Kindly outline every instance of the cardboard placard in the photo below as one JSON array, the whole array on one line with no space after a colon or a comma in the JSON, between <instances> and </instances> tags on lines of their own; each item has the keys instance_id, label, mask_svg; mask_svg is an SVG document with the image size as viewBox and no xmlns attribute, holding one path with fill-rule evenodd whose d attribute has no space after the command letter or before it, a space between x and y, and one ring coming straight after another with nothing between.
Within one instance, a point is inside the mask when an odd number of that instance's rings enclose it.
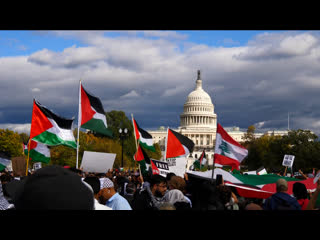
<instances>
[{"instance_id":1,"label":"cardboard placard","mask_svg":"<svg viewBox=\"0 0 320 240\"><path fill-rule=\"evenodd\" d=\"M19 156L21 157L14 157L11 159L12 163L12 168L14 176L15 177L19 177L26 176L26 158L23 156Z\"/></svg>"},{"instance_id":2,"label":"cardboard placard","mask_svg":"<svg viewBox=\"0 0 320 240\"><path fill-rule=\"evenodd\" d=\"M94 152L88 151L84 151L84 152L80 168L85 172L106 173L108 170L113 168L113 166L116 156L116 154L112 153Z\"/></svg>"}]
</instances>

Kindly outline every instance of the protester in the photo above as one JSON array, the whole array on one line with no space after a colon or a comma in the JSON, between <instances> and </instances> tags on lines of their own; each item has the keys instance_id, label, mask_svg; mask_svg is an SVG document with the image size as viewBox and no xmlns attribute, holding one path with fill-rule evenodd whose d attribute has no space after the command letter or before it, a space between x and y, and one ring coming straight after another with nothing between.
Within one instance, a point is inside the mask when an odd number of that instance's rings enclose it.
<instances>
[{"instance_id":1,"label":"protester","mask_svg":"<svg viewBox=\"0 0 320 240\"><path fill-rule=\"evenodd\" d=\"M292 197L287 193L288 187L287 181L284 179L280 178L276 183L276 193L267 199L266 200L263 206L264 211L265 210L301 210L301 207L296 199Z\"/></svg>"},{"instance_id":2,"label":"protester","mask_svg":"<svg viewBox=\"0 0 320 240\"><path fill-rule=\"evenodd\" d=\"M100 203L104 204L109 207L113 209L111 210L132 210L131 206L130 205L127 200L123 197L117 192L116 191L114 187L114 183L108 178L105 178L103 182L102 188L99 193L100 195L99 200L100 198Z\"/></svg>"},{"instance_id":3,"label":"protester","mask_svg":"<svg viewBox=\"0 0 320 240\"><path fill-rule=\"evenodd\" d=\"M8 183L8 190L13 193L13 201L14 205L17 210L94 210L94 198L92 192L83 182L77 174L67 169L55 165L51 165L37 170L35 173L26 177L22 180Z\"/></svg>"},{"instance_id":4,"label":"protester","mask_svg":"<svg viewBox=\"0 0 320 240\"><path fill-rule=\"evenodd\" d=\"M100 185L100 181L98 177L94 176L88 176L90 177L86 177L83 181L90 185L93 191L94 197L94 209L97 210L111 210L113 209L105 205L99 203L99 199Z\"/></svg>"},{"instance_id":5,"label":"protester","mask_svg":"<svg viewBox=\"0 0 320 240\"><path fill-rule=\"evenodd\" d=\"M301 206L301 210L306 210L306 208L309 202L308 196L308 192L306 187L303 183L297 182L296 181L293 185L293 195L297 200L300 206Z\"/></svg>"},{"instance_id":6,"label":"protester","mask_svg":"<svg viewBox=\"0 0 320 240\"><path fill-rule=\"evenodd\" d=\"M317 182L317 186L315 191L312 195L306 208L306 210L316 210L318 209L316 205L318 197L319 197L320 189L320 177Z\"/></svg>"},{"instance_id":7,"label":"protester","mask_svg":"<svg viewBox=\"0 0 320 240\"><path fill-rule=\"evenodd\" d=\"M185 179L179 176L172 176L168 182L168 186L169 190L176 189L180 190L184 195L184 197L190 205L190 207L192 207L192 203L190 199L186 196L186 184Z\"/></svg>"},{"instance_id":8,"label":"protester","mask_svg":"<svg viewBox=\"0 0 320 240\"><path fill-rule=\"evenodd\" d=\"M160 204L158 209L161 210L177 210L175 206L171 203L167 202L162 203Z\"/></svg>"},{"instance_id":9,"label":"protester","mask_svg":"<svg viewBox=\"0 0 320 240\"><path fill-rule=\"evenodd\" d=\"M167 183L166 178L160 175L152 175L150 178L150 186L146 186L135 194L134 197L132 204L133 208L133 210L158 210L159 207L161 203L165 201L164 198L165 193L167 190Z\"/></svg>"},{"instance_id":10,"label":"protester","mask_svg":"<svg viewBox=\"0 0 320 240\"><path fill-rule=\"evenodd\" d=\"M263 210L263 208L259 205L255 203L251 202L245 206L244 210Z\"/></svg>"},{"instance_id":11,"label":"protester","mask_svg":"<svg viewBox=\"0 0 320 240\"><path fill-rule=\"evenodd\" d=\"M222 203L224 207L223 209L226 210L239 210L239 208L238 204L237 204L232 196L232 192L230 188L231 187L229 187L225 185L220 185L216 187L218 197L221 202Z\"/></svg>"},{"instance_id":12,"label":"protester","mask_svg":"<svg viewBox=\"0 0 320 240\"><path fill-rule=\"evenodd\" d=\"M9 202L9 197L7 193L6 188L7 183L8 183L13 180L13 178L10 174L6 173L2 173L0 177L1 184L0 187L0 210L4 210L13 209L14 207L14 205Z\"/></svg>"},{"instance_id":13,"label":"protester","mask_svg":"<svg viewBox=\"0 0 320 240\"><path fill-rule=\"evenodd\" d=\"M164 197L166 202L168 202L174 205L177 211L178 210L187 210L191 209L191 206L188 200L187 200L182 192L183 191L181 191L177 189L172 189L166 193Z\"/></svg>"},{"instance_id":14,"label":"protester","mask_svg":"<svg viewBox=\"0 0 320 240\"><path fill-rule=\"evenodd\" d=\"M125 183L124 186L124 198L127 200L131 207L132 207L132 203L134 196L134 195L136 191L136 187L134 183L132 182L128 182L130 183Z\"/></svg>"}]
</instances>

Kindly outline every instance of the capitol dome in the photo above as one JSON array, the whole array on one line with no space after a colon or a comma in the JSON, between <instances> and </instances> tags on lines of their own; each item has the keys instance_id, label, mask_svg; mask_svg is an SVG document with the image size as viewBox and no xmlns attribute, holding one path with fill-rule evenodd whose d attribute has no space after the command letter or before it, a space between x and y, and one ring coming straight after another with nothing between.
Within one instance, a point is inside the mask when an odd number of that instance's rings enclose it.
<instances>
[{"instance_id":1,"label":"capitol dome","mask_svg":"<svg viewBox=\"0 0 320 240\"><path fill-rule=\"evenodd\" d=\"M188 95L187 100L184 105L184 110L180 117L180 128L195 127L216 128L216 114L214 114L214 106L208 93L203 90L202 86L202 82L200 74L200 70L198 70L198 76L196 82L196 86L195 90Z\"/></svg>"}]
</instances>

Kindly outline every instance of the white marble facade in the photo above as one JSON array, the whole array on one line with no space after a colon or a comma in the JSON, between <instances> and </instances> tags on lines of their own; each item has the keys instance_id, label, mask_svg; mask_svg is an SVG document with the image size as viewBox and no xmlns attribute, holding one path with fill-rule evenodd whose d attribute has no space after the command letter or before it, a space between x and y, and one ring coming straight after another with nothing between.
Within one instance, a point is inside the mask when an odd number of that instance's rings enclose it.
<instances>
[{"instance_id":1,"label":"white marble facade","mask_svg":"<svg viewBox=\"0 0 320 240\"><path fill-rule=\"evenodd\" d=\"M215 145L217 122L217 116L214 112L214 105L209 95L202 87L202 83L200 70L198 70L195 89L189 94L183 107L183 111L180 115L180 126L176 129L172 129L191 139L195 144L193 153L189 156L188 167L194 162L194 160L199 158L203 150L205 150L209 165L213 164L214 145ZM159 143L164 156L165 145L165 141L167 130L166 128L162 126L157 130L147 130L153 137L155 143ZM238 127L234 127L228 128L224 127L224 128L232 138L239 142L241 142L245 132L240 131ZM258 133L256 137L262 136L263 135ZM283 133L280 135L287 134L287 130Z\"/></svg>"}]
</instances>

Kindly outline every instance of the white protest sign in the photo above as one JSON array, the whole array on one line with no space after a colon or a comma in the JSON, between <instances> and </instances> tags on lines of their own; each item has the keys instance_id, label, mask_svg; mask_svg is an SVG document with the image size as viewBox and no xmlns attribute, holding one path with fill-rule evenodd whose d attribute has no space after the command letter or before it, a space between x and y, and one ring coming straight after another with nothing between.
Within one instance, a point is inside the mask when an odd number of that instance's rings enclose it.
<instances>
[{"instance_id":1,"label":"white protest sign","mask_svg":"<svg viewBox=\"0 0 320 240\"><path fill-rule=\"evenodd\" d=\"M185 171L186 173L187 158L183 157L178 157L180 158L168 158L165 162L157 160L152 159L156 166L158 167L160 174L161 175L165 177L170 172L172 172L176 174L176 176L184 177ZM147 168L148 167L151 165L147 164Z\"/></svg>"},{"instance_id":2,"label":"white protest sign","mask_svg":"<svg viewBox=\"0 0 320 240\"><path fill-rule=\"evenodd\" d=\"M169 172L169 167L168 162L161 161L153 159L151 159L155 165L158 169L159 171L159 175L161 175L165 177L166 177ZM147 164L146 164L148 168L151 165Z\"/></svg>"},{"instance_id":3,"label":"white protest sign","mask_svg":"<svg viewBox=\"0 0 320 240\"><path fill-rule=\"evenodd\" d=\"M293 155L285 155L283 160L282 165L288 167L292 167L294 160L295 156Z\"/></svg>"},{"instance_id":4,"label":"white protest sign","mask_svg":"<svg viewBox=\"0 0 320 240\"><path fill-rule=\"evenodd\" d=\"M84 151L84 152L80 168L82 168L84 172L88 172L105 173L110 169L114 167L113 166L115 160L116 154L112 153L92 152L88 151Z\"/></svg>"},{"instance_id":5,"label":"white protest sign","mask_svg":"<svg viewBox=\"0 0 320 240\"><path fill-rule=\"evenodd\" d=\"M185 157L180 157L178 158L169 158L167 159L169 167L169 172L172 172L176 174L177 176L184 177L185 171L186 173L187 158Z\"/></svg>"}]
</instances>

